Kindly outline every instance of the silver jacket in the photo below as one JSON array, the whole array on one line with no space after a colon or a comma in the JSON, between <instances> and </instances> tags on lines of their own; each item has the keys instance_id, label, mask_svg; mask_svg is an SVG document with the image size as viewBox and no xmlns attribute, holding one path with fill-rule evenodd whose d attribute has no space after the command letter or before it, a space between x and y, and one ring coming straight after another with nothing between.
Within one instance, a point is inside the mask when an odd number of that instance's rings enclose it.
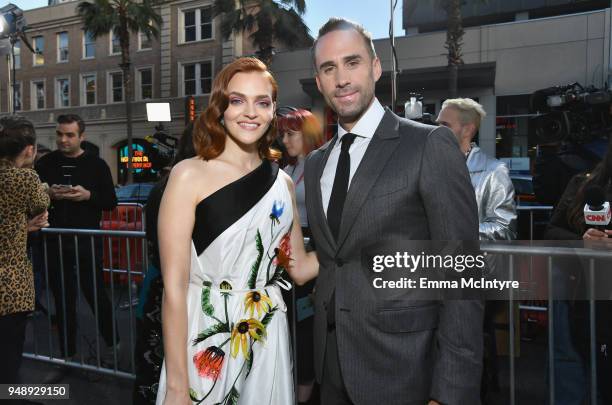
<instances>
[{"instance_id":1,"label":"silver jacket","mask_svg":"<svg viewBox=\"0 0 612 405\"><path fill-rule=\"evenodd\" d=\"M504 163L488 156L477 145L473 144L467 159L467 164L472 184L474 188L478 207L479 223L479 235L481 240L511 240L516 238L517 219L514 187L509 175L508 169Z\"/></svg>"}]
</instances>

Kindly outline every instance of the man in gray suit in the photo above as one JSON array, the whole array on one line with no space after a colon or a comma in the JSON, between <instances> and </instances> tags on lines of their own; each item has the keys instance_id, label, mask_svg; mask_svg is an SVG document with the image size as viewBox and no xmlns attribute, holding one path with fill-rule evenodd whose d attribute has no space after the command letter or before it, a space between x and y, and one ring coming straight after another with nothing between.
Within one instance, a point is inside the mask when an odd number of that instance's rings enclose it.
<instances>
[{"instance_id":1,"label":"man in gray suit","mask_svg":"<svg viewBox=\"0 0 612 405\"><path fill-rule=\"evenodd\" d=\"M320 265L315 294L314 359L317 378L321 385L322 405L360 404L420 404L474 405L480 403L479 394L482 352L482 302L473 300L399 302L376 298L366 273L361 268L361 249L376 242L388 240L478 240L477 208L466 165L455 138L448 128L428 126L400 118L381 105L374 95L375 84L381 75L381 66L368 33L359 24L333 17L321 29L313 47L317 86L328 104L338 115L338 132L332 140L309 156L305 169L306 206Z\"/></svg>"}]
</instances>

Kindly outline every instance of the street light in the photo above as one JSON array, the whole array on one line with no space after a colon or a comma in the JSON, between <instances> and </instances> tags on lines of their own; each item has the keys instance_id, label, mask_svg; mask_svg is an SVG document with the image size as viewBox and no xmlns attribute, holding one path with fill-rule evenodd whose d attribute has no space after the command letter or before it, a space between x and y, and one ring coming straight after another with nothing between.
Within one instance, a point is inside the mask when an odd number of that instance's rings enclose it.
<instances>
[{"instance_id":1,"label":"street light","mask_svg":"<svg viewBox=\"0 0 612 405\"><path fill-rule=\"evenodd\" d=\"M25 27L25 20L23 17L23 11L16 6L12 4L8 4L0 9L0 38L6 38L11 34L19 31L23 31Z\"/></svg>"},{"instance_id":2,"label":"street light","mask_svg":"<svg viewBox=\"0 0 612 405\"><path fill-rule=\"evenodd\" d=\"M15 113L16 86L15 69L15 43L19 40L26 45L28 49L34 53L37 53L32 47L25 36L25 32L27 28L26 24L26 20L21 9L13 4L10 3L0 9L0 40L4 39L8 39L11 47L11 60L12 88L11 97L12 113Z\"/></svg>"}]
</instances>

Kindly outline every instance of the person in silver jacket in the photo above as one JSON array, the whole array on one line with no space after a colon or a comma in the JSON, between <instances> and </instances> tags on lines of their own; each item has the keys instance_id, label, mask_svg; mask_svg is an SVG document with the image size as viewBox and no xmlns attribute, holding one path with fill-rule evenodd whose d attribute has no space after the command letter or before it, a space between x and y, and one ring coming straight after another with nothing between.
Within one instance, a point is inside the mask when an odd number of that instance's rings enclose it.
<instances>
[{"instance_id":1,"label":"person in silver jacket","mask_svg":"<svg viewBox=\"0 0 612 405\"><path fill-rule=\"evenodd\" d=\"M486 155L473 141L475 136L486 113L480 104L471 99L447 99L443 104L437 120L439 124L450 128L457 138L462 152L464 153L472 185L475 191L478 208L480 240L511 240L516 238L516 228L517 220L514 189L506 165L502 162ZM488 403L493 392L499 391L498 370L495 335L495 317L502 308L502 301L486 301L483 331L484 329L485 352L481 385L481 399L483 403ZM494 278L498 275L503 265L502 257L495 255L487 255L488 268L487 277Z\"/></svg>"},{"instance_id":2,"label":"person in silver jacket","mask_svg":"<svg viewBox=\"0 0 612 405\"><path fill-rule=\"evenodd\" d=\"M480 104L469 98L447 99L443 104L437 120L438 124L449 127L457 138L461 149L465 156L472 184L474 188L478 205L479 225L480 240L511 240L516 238L517 219L514 188L506 165L502 162L487 155L472 141L479 128L480 124L486 113Z\"/></svg>"}]
</instances>

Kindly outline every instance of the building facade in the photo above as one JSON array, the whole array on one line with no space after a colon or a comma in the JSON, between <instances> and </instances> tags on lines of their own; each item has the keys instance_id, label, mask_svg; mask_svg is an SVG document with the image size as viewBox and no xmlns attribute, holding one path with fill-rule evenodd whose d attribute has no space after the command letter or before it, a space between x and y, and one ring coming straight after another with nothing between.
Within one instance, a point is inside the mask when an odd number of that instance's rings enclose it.
<instances>
[{"instance_id":1,"label":"building facade","mask_svg":"<svg viewBox=\"0 0 612 405\"><path fill-rule=\"evenodd\" d=\"M121 161L121 154L126 152L125 92L123 88L119 44L112 34L93 39L83 28L83 24L76 12L77 1L61 1L48 6L25 11L28 27L26 35L36 53L32 53L24 44L18 43L16 47L15 68L16 89L15 110L35 122L40 143L55 150L55 122L59 114L78 113L87 123L86 139L96 145L111 168L115 181L119 181L119 173L127 164ZM206 104L214 76L224 64L238 56L253 53L240 37L223 40L217 22L212 17L212 0L179 0L162 2L157 7L163 20L158 40L140 34L131 36L133 136L141 155L147 153L148 143L143 139L155 132L156 122L147 122L146 102L170 102L172 121L164 124L168 133L179 137L185 125L185 97L191 95L195 98L197 111L201 110ZM0 65L0 113L4 114L12 111L11 100L12 85L10 55Z\"/></svg>"},{"instance_id":2,"label":"building facade","mask_svg":"<svg viewBox=\"0 0 612 405\"><path fill-rule=\"evenodd\" d=\"M487 20L470 16L473 25L466 27L463 42L463 59L465 64L459 68L459 96L475 98L484 106L488 114L479 132L479 143L487 153L502 158L513 158L512 162L524 169L533 161L536 142L532 133L534 113L529 109L530 94L539 89L577 82L584 86L606 87L610 67L610 9L601 7L601 2L589 2L591 9L577 13L569 6L550 9L544 18L542 8L532 14L520 8L508 11L511 3L546 5L546 1L492 1L485 5ZM435 117L448 93L447 64L445 44L446 35L443 10L431 10L422 16L422 27L407 24L406 13L404 25L407 35L394 38L400 73L397 80L397 111L401 112L412 91L423 95L425 109ZM279 82L280 104L311 108L330 125L330 113L316 88L309 48L276 55L272 67ZM391 96L391 48L389 39L374 40L376 50L383 67L383 74L376 87L376 94L383 104L389 105ZM430 1L404 1L404 12L414 6L433 7ZM476 1L467 1L467 8ZM503 13L494 7L504 7ZM494 23L478 25L483 21ZM554 4L570 2L554 1Z\"/></svg>"}]
</instances>

